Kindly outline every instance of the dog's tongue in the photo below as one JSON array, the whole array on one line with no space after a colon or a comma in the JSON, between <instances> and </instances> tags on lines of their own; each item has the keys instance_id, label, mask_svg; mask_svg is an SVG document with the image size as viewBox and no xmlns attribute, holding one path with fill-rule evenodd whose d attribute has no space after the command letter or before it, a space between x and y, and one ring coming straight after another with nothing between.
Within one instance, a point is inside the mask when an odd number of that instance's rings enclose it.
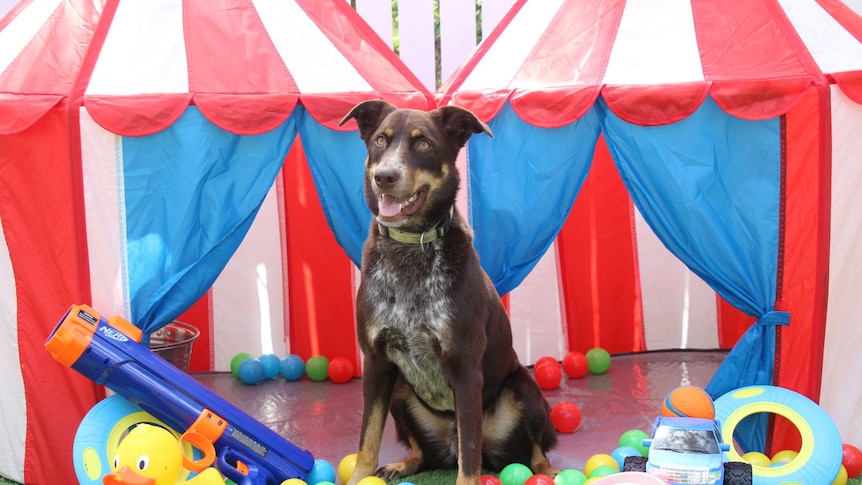
<instances>
[{"instance_id":1,"label":"dog's tongue","mask_svg":"<svg viewBox=\"0 0 862 485\"><path fill-rule=\"evenodd\" d=\"M379 207L379 215L385 217L392 217L396 216L400 213L402 204L404 203L404 200L387 194L384 194L379 197L378 203Z\"/></svg>"}]
</instances>

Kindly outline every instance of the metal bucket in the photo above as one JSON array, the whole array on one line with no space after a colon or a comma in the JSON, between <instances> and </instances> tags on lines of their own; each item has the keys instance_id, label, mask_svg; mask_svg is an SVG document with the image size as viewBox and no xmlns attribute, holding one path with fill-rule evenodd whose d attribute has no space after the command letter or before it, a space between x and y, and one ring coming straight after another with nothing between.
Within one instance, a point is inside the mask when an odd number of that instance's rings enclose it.
<instances>
[{"instance_id":1,"label":"metal bucket","mask_svg":"<svg viewBox=\"0 0 862 485\"><path fill-rule=\"evenodd\" d=\"M189 324L179 321L173 321L164 327L154 332L150 336L150 348L153 352L166 360L178 368L186 372L188 371L193 342L199 337L200 331L195 327Z\"/></svg>"}]
</instances>

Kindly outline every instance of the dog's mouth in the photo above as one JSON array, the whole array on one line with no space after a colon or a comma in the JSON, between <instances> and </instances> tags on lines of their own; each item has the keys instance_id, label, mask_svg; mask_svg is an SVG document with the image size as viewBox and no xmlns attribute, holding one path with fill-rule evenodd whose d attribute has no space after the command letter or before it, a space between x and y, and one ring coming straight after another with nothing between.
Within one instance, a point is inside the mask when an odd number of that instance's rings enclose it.
<instances>
[{"instance_id":1,"label":"dog's mouth","mask_svg":"<svg viewBox=\"0 0 862 485\"><path fill-rule=\"evenodd\" d=\"M393 222L401 221L414 214L420 209L425 200L427 193L427 187L424 187L407 198L400 198L391 194L381 194L378 198L378 217L382 218L388 221Z\"/></svg>"}]
</instances>

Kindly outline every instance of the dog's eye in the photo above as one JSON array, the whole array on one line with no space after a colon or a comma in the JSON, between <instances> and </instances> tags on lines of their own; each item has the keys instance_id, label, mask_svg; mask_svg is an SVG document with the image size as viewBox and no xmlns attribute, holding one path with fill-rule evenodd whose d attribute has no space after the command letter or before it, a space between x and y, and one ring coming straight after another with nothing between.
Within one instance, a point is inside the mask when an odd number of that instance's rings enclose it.
<instances>
[{"instance_id":1,"label":"dog's eye","mask_svg":"<svg viewBox=\"0 0 862 485\"><path fill-rule=\"evenodd\" d=\"M375 143L378 147L382 147L386 145L386 138L384 135L380 135L376 138Z\"/></svg>"},{"instance_id":2,"label":"dog's eye","mask_svg":"<svg viewBox=\"0 0 862 485\"><path fill-rule=\"evenodd\" d=\"M431 148L431 144L426 140L420 140L417 145L417 148L422 151L426 151L430 149Z\"/></svg>"}]
</instances>

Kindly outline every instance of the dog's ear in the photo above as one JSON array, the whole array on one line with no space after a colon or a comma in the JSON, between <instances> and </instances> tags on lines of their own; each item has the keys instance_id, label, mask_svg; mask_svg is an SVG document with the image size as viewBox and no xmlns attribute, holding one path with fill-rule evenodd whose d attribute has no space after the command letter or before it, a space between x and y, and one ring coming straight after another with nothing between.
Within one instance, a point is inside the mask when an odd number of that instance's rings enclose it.
<instances>
[{"instance_id":1,"label":"dog's ear","mask_svg":"<svg viewBox=\"0 0 862 485\"><path fill-rule=\"evenodd\" d=\"M390 113L396 110L395 106L383 100L369 100L356 105L338 124L340 127L351 119L355 119L359 128L360 134L363 139L367 139L371 132L377 128L382 120Z\"/></svg>"},{"instance_id":2,"label":"dog's ear","mask_svg":"<svg viewBox=\"0 0 862 485\"><path fill-rule=\"evenodd\" d=\"M480 120L470 111L456 106L445 106L437 109L436 113L440 120L443 127L446 132L459 147L463 147L472 134L484 132L493 138L493 134L488 126Z\"/></svg>"}]
</instances>

